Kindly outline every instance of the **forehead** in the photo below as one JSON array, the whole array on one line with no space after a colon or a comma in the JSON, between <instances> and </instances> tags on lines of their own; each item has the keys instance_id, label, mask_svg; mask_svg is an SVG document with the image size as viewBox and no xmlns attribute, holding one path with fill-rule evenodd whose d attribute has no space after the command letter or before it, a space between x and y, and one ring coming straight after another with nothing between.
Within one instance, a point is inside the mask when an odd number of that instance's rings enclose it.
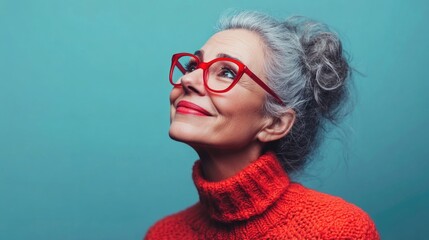
<instances>
[{"instance_id":1,"label":"forehead","mask_svg":"<svg viewBox=\"0 0 429 240\"><path fill-rule=\"evenodd\" d=\"M258 65L262 64L264 57L264 45L261 39L258 34L244 29L232 29L219 32L213 35L205 44L201 49L204 53L204 61L209 61L215 58L220 54L226 54L238 59L245 64L249 66L255 67Z\"/></svg>"}]
</instances>

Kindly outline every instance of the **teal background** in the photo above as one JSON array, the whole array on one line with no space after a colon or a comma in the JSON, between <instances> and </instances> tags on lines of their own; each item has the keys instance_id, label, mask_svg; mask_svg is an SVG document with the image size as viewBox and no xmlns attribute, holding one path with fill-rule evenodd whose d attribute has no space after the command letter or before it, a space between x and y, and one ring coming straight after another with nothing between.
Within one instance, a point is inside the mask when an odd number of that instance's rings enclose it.
<instances>
[{"instance_id":1,"label":"teal background","mask_svg":"<svg viewBox=\"0 0 429 240\"><path fill-rule=\"evenodd\" d=\"M150 225L162 217L182 209L198 200L191 178L191 167L197 156L189 147L168 138L169 116L168 94L171 88L167 79L171 53L197 50L213 32L213 27L220 14L229 8L261 10L282 18L295 14L308 16L327 23L339 33L352 59L351 64L363 74L355 74L356 104L354 112L346 120L341 131L336 131L329 135L316 160L299 178L305 185L343 198L361 207L371 215L384 239L424 239L429 233L426 225L429 208L428 142L429 128L427 63L429 36L429 4L423 1L308 1L194 1L90 0L58 1L0 0L0 239L83 239L141 239Z\"/></svg>"}]
</instances>

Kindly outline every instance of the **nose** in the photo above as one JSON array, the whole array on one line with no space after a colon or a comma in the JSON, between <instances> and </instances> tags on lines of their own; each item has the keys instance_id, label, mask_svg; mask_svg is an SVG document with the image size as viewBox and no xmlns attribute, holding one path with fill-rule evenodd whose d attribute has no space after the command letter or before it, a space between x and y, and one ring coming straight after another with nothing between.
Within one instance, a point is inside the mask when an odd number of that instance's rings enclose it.
<instances>
[{"instance_id":1,"label":"nose","mask_svg":"<svg viewBox=\"0 0 429 240\"><path fill-rule=\"evenodd\" d=\"M200 68L193 71L182 76L181 81L182 87L187 94L193 93L197 93L199 95L204 95L206 94L206 90L204 85L203 74L203 70Z\"/></svg>"}]
</instances>

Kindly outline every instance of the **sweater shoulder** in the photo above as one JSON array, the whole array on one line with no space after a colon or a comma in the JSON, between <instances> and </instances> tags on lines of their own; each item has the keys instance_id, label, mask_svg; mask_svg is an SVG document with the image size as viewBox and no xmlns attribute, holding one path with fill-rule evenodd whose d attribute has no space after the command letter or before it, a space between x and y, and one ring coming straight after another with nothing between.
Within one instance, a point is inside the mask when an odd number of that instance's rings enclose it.
<instances>
[{"instance_id":1,"label":"sweater shoulder","mask_svg":"<svg viewBox=\"0 0 429 240\"><path fill-rule=\"evenodd\" d=\"M346 201L340 197L317 191L306 187L298 183L292 183L290 186L286 195L289 199L294 201L298 205L305 205L308 209L320 214L328 213L338 215L348 214L355 215L363 215L367 216L366 212L357 206L351 203Z\"/></svg>"},{"instance_id":2,"label":"sweater shoulder","mask_svg":"<svg viewBox=\"0 0 429 240\"><path fill-rule=\"evenodd\" d=\"M189 225L187 224L188 220L194 218L198 215L199 209L198 203L186 209L173 214L167 216L159 220L149 228L143 240L162 239L185 239L186 236L181 236L182 233L188 232Z\"/></svg>"},{"instance_id":3,"label":"sweater shoulder","mask_svg":"<svg viewBox=\"0 0 429 240\"><path fill-rule=\"evenodd\" d=\"M288 191L286 199L288 203L295 202L289 212L294 213L295 222L301 226L293 229L301 229L307 232L313 232L315 236L325 239L379 239L375 224L367 213L357 206L348 202L341 198L313 190L296 183L292 183Z\"/></svg>"}]
</instances>

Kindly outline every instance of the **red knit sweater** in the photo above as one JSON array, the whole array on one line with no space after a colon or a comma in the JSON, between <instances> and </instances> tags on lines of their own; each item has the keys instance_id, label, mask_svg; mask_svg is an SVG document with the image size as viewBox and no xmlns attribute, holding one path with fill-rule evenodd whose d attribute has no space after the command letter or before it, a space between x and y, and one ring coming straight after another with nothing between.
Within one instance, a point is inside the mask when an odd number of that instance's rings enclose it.
<instances>
[{"instance_id":1,"label":"red knit sweater","mask_svg":"<svg viewBox=\"0 0 429 240\"><path fill-rule=\"evenodd\" d=\"M145 239L149 240L168 239L174 240L187 239L304 239L379 239L375 225L367 214L357 207L337 197L332 196L309 189L297 183L290 182L288 177L277 160L274 154L268 152L231 178L218 182L208 182L203 178L200 161L196 162L193 168L193 179L199 193L200 201L187 209L162 219L149 229Z\"/></svg>"}]
</instances>

